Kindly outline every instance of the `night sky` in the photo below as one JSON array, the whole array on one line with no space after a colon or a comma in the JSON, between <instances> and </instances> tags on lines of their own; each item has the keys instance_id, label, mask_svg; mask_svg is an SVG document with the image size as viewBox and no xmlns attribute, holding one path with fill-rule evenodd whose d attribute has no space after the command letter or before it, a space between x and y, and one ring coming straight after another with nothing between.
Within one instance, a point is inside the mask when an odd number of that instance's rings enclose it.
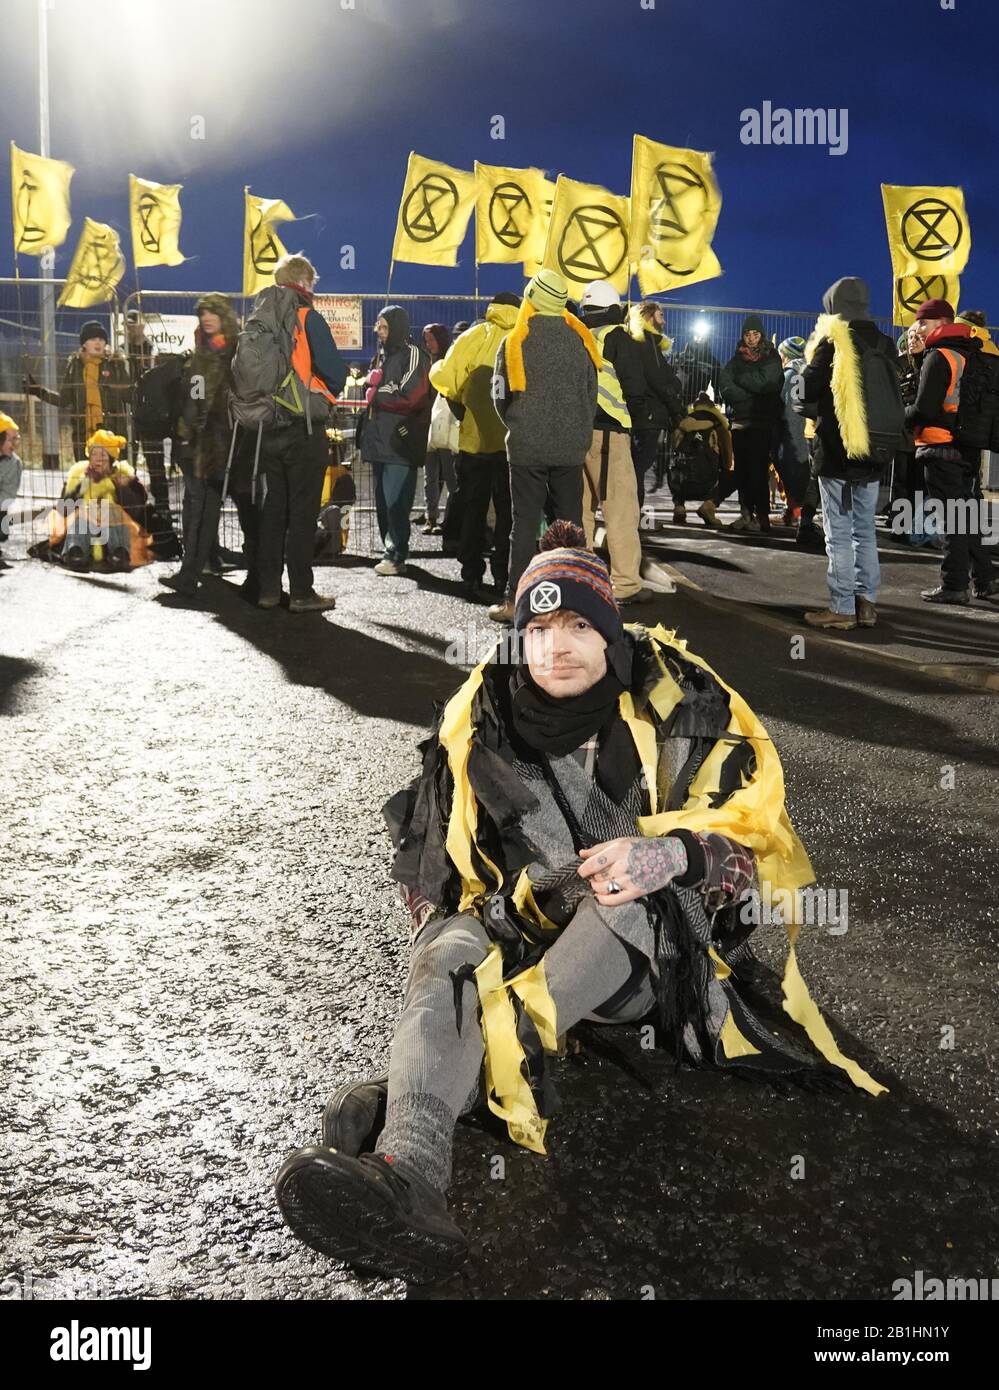
<instances>
[{"instance_id":1,"label":"night sky","mask_svg":"<svg viewBox=\"0 0 999 1390\"><path fill-rule=\"evenodd\" d=\"M286 226L282 239L317 262L323 291L383 291L408 150L471 170L474 162L534 166L627 193L633 133L714 152L724 202L714 246L726 274L673 296L684 302L809 311L837 276L856 273L870 280L874 312L891 312L891 276L879 184L958 184L964 187L974 244L960 301L999 320L999 95L999 0L956 0L953 12L936 0L660 0L649 11L635 0L379 0L284 0L274 3L55 0L50 16L52 154L74 163L73 226L56 262L64 274L85 213L120 229L128 255L127 173L183 185L185 266L144 271L145 287L238 291L241 283L242 187L287 201L304 221ZM9 189L7 140L37 150L35 0L4 0L4 180ZM848 109L848 150L838 157L822 147L748 146L740 143L741 111L773 106ZM473 286L473 226L455 269L397 265L392 286L400 292L468 293ZM485 266L479 278L484 291L520 287L519 267ZM9 199L0 215L0 276L13 274ZM340 270L340 246L356 247L356 269ZM191 116L205 117L206 140L190 139ZM505 117L506 139L489 138L494 115Z\"/></svg>"}]
</instances>

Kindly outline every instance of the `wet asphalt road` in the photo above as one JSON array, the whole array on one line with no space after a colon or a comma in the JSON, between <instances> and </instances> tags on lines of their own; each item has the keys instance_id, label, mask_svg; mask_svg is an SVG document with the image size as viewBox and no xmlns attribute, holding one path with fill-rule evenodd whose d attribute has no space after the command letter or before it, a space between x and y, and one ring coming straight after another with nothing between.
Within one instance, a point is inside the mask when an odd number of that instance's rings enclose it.
<instances>
[{"instance_id":1,"label":"wet asphalt road","mask_svg":"<svg viewBox=\"0 0 999 1390\"><path fill-rule=\"evenodd\" d=\"M847 933L812 929L799 950L803 975L845 1047L891 1087L890 1096L781 1094L724 1076L673 1070L668 1058L643 1052L633 1030L604 1030L560 1066L562 1107L545 1160L472 1128L459 1128L452 1204L474 1250L463 1273L430 1290L358 1278L297 1244L279 1222L271 1178L288 1150L317 1138L322 1105L336 1083L384 1068L404 978L408 929L391 885L380 804L417 771L415 745L432 709L461 679L446 651L459 633L488 638L488 620L454 596L455 566L426 554L415 559L414 580L379 581L362 562L319 572L318 587L338 594L336 614L298 617L248 608L232 582L214 581L194 608L158 587L159 566L125 577L78 577L22 560L0 576L4 828L0 1000L5 1036L0 1083L0 1162L5 1184L0 1273L50 1291L161 1299L528 1298L890 1298L897 1278L997 1275L996 775L999 764L999 698L855 658L816 639L792 660L787 635L679 592L646 610L673 625L751 702L784 755L790 810L825 887L850 893ZM778 960L776 928L758 932L764 958Z\"/></svg>"}]
</instances>

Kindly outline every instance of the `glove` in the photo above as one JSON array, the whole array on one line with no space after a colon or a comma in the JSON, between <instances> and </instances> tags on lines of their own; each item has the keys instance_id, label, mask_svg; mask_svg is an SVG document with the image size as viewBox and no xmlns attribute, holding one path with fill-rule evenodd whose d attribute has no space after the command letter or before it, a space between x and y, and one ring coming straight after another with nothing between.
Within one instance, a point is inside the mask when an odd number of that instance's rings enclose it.
<instances>
[{"instance_id":1,"label":"glove","mask_svg":"<svg viewBox=\"0 0 999 1390\"><path fill-rule=\"evenodd\" d=\"M366 405L370 407L374 400L377 390L377 386L369 386L365 393L365 399Z\"/></svg>"},{"instance_id":2,"label":"glove","mask_svg":"<svg viewBox=\"0 0 999 1390\"><path fill-rule=\"evenodd\" d=\"M381 384L383 379L384 373L382 368L374 368L368 375L368 381L369 387L378 388Z\"/></svg>"}]
</instances>

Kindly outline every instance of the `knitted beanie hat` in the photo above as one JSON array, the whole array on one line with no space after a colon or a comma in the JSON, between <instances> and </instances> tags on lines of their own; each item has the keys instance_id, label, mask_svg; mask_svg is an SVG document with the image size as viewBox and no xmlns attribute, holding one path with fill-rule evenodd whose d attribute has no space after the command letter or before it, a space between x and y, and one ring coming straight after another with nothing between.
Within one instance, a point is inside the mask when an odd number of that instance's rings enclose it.
<instances>
[{"instance_id":1,"label":"knitted beanie hat","mask_svg":"<svg viewBox=\"0 0 999 1390\"><path fill-rule=\"evenodd\" d=\"M782 341L779 345L778 350L782 357L786 357L793 360L804 356L806 344L804 339L799 336L790 336Z\"/></svg>"},{"instance_id":2,"label":"knitted beanie hat","mask_svg":"<svg viewBox=\"0 0 999 1390\"><path fill-rule=\"evenodd\" d=\"M533 617L565 609L583 616L611 645L623 637L623 623L615 600L607 566L587 547L584 532L571 522L560 520L552 524L541 539L539 552L529 563L517 587L515 603L514 627L521 632Z\"/></svg>"},{"instance_id":3,"label":"knitted beanie hat","mask_svg":"<svg viewBox=\"0 0 999 1390\"><path fill-rule=\"evenodd\" d=\"M107 331L99 321L94 320L86 323L80 328L79 339L81 346L90 339L101 338L106 344L109 340L109 336Z\"/></svg>"},{"instance_id":4,"label":"knitted beanie hat","mask_svg":"<svg viewBox=\"0 0 999 1390\"><path fill-rule=\"evenodd\" d=\"M560 315L565 311L568 294L568 286L563 277L554 270L543 268L534 276L525 289L525 298L538 313L551 316Z\"/></svg>"},{"instance_id":5,"label":"knitted beanie hat","mask_svg":"<svg viewBox=\"0 0 999 1390\"><path fill-rule=\"evenodd\" d=\"M941 298L934 298L923 302L916 311L916 320L921 321L925 319L938 319L953 322L955 318L955 311L948 301Z\"/></svg>"}]
</instances>

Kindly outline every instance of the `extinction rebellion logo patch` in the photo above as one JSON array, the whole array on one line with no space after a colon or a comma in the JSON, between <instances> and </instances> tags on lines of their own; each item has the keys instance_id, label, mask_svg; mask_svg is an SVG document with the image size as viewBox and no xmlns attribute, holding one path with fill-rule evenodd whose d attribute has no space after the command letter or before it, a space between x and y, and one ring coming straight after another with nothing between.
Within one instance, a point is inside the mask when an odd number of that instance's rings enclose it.
<instances>
[{"instance_id":1,"label":"extinction rebellion logo patch","mask_svg":"<svg viewBox=\"0 0 999 1390\"><path fill-rule=\"evenodd\" d=\"M538 584L531 590L529 602L531 611L537 614L547 613L557 611L561 606L561 591L559 585L550 581L545 581Z\"/></svg>"}]
</instances>

